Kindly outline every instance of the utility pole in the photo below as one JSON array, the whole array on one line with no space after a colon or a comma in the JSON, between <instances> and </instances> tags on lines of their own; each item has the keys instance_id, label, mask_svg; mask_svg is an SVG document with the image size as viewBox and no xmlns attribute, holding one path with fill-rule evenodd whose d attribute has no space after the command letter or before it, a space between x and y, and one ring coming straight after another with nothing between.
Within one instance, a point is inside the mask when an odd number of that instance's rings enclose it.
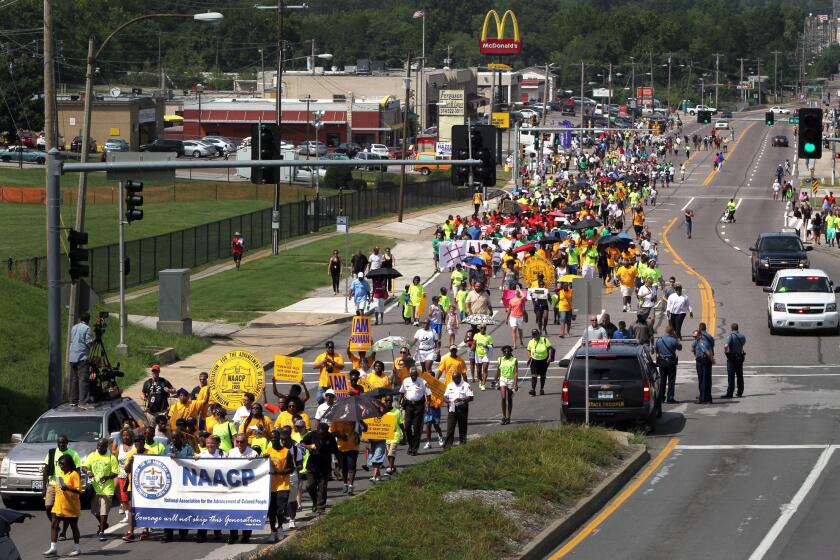
<instances>
[{"instance_id":1,"label":"utility pole","mask_svg":"<svg viewBox=\"0 0 840 560\"><path fill-rule=\"evenodd\" d=\"M720 56L724 56L720 53L713 53L716 59L715 66L715 108L719 109L720 105L719 104L719 88L720 84L719 79L719 60Z\"/></svg>"},{"instance_id":2,"label":"utility pole","mask_svg":"<svg viewBox=\"0 0 840 560\"><path fill-rule=\"evenodd\" d=\"M275 121L278 131L278 141L282 136L281 126L282 120L282 79L284 54L282 37L283 23L283 0L277 0L277 14L276 27L278 54L276 88L275 111ZM274 186L272 213L272 255L279 255L280 224L280 213L279 209L280 201L280 188L281 174L279 168L275 172L276 179Z\"/></svg>"},{"instance_id":3,"label":"utility pole","mask_svg":"<svg viewBox=\"0 0 840 560\"><path fill-rule=\"evenodd\" d=\"M546 122L547 113L548 105L549 81L549 65L547 62L545 65L544 83L543 96L543 103L542 126L545 126Z\"/></svg>"},{"instance_id":4,"label":"utility pole","mask_svg":"<svg viewBox=\"0 0 840 560\"><path fill-rule=\"evenodd\" d=\"M582 59L581 61L580 87L581 108L580 106L581 114L581 122L583 127L585 111L584 94L584 63Z\"/></svg>"},{"instance_id":5,"label":"utility pole","mask_svg":"<svg viewBox=\"0 0 840 560\"><path fill-rule=\"evenodd\" d=\"M671 77L672 53L668 53L667 63L668 63L667 91L667 103L666 105L667 109L667 113L670 114L671 112L671 81Z\"/></svg>"},{"instance_id":6,"label":"utility pole","mask_svg":"<svg viewBox=\"0 0 840 560\"><path fill-rule=\"evenodd\" d=\"M758 88L758 103L760 106L762 102L761 99L761 83L762 81L761 78L760 63L761 61L759 57L757 60Z\"/></svg>"},{"instance_id":7,"label":"utility pole","mask_svg":"<svg viewBox=\"0 0 840 560\"><path fill-rule=\"evenodd\" d=\"M264 51L261 47L259 50L260 55L261 67L262 85L261 92L261 97L265 97L265 78L264 55Z\"/></svg>"},{"instance_id":8,"label":"utility pole","mask_svg":"<svg viewBox=\"0 0 840 560\"><path fill-rule=\"evenodd\" d=\"M652 51L649 51L650 76L651 103L651 112L653 112L654 104L654 73L652 55Z\"/></svg>"},{"instance_id":9,"label":"utility pole","mask_svg":"<svg viewBox=\"0 0 840 560\"><path fill-rule=\"evenodd\" d=\"M638 105L638 99L636 91L635 82L635 59L631 55L631 96L633 97L634 101L632 108L632 123L635 124L635 115L636 109Z\"/></svg>"},{"instance_id":10,"label":"utility pole","mask_svg":"<svg viewBox=\"0 0 840 560\"><path fill-rule=\"evenodd\" d=\"M743 74L744 64L745 58L738 58L740 65L740 70L739 85L743 85L744 78ZM746 89L742 89L741 94L743 102L746 103L746 99L748 90Z\"/></svg>"},{"instance_id":11,"label":"utility pole","mask_svg":"<svg viewBox=\"0 0 840 560\"><path fill-rule=\"evenodd\" d=\"M164 71L162 65L161 40L162 33L160 31L158 34L158 67L160 83L159 87L162 95L165 87Z\"/></svg>"},{"instance_id":12,"label":"utility pole","mask_svg":"<svg viewBox=\"0 0 840 560\"><path fill-rule=\"evenodd\" d=\"M770 53L774 55L774 102L778 104L778 94L777 85L778 69L777 67L778 63L778 56L782 51L773 51Z\"/></svg>"},{"instance_id":13,"label":"utility pole","mask_svg":"<svg viewBox=\"0 0 840 560\"><path fill-rule=\"evenodd\" d=\"M409 110L408 108L410 100L411 84L411 53L409 52L406 63L406 76L404 80L405 90L405 98L403 112L401 155L401 159L405 160L407 156L407 134ZM400 171L400 182L398 208L398 222L402 222L403 218L406 180L406 170L403 164Z\"/></svg>"},{"instance_id":14,"label":"utility pole","mask_svg":"<svg viewBox=\"0 0 840 560\"><path fill-rule=\"evenodd\" d=\"M46 142L46 152L57 146L56 116L54 113L56 94L55 84L53 27L52 0L44 0L43 13L44 65L43 71L44 89L44 107Z\"/></svg>"},{"instance_id":15,"label":"utility pole","mask_svg":"<svg viewBox=\"0 0 840 560\"><path fill-rule=\"evenodd\" d=\"M611 86L612 68L612 64L610 61L608 69L608 106L607 104L608 110L608 123L610 122L609 118L611 113Z\"/></svg>"}]
</instances>

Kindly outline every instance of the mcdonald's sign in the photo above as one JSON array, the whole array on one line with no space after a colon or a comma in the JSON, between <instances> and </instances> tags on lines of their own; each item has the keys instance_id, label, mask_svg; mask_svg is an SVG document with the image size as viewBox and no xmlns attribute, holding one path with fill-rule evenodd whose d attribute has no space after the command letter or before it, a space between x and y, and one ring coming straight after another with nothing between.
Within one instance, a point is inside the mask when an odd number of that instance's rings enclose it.
<instances>
[{"instance_id":1,"label":"mcdonald's sign","mask_svg":"<svg viewBox=\"0 0 840 560\"><path fill-rule=\"evenodd\" d=\"M501 18L501 20L496 10L492 9L486 14L482 30L479 47L480 53L494 55L512 55L520 53L522 47L516 15L510 10L506 10ZM509 16L510 17L513 33L513 38L505 38L504 33L505 24ZM495 23L496 31L496 38L488 37L488 28L492 16Z\"/></svg>"}]
</instances>

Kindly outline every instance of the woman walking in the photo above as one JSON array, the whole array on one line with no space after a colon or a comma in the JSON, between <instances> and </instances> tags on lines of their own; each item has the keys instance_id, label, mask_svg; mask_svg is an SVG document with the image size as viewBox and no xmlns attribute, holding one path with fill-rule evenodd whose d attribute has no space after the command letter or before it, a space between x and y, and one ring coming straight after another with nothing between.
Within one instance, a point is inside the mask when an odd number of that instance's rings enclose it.
<instances>
[{"instance_id":1,"label":"woman walking","mask_svg":"<svg viewBox=\"0 0 840 560\"><path fill-rule=\"evenodd\" d=\"M514 392L518 390L518 363L510 345L504 345L502 349L503 356L498 359L498 368L496 376L496 384L499 389L501 398L502 418L501 425L510 424L510 420L512 409Z\"/></svg>"},{"instance_id":2,"label":"woman walking","mask_svg":"<svg viewBox=\"0 0 840 560\"><path fill-rule=\"evenodd\" d=\"M386 246L384 254L382 258L382 262L381 267L386 268L393 269L395 265L395 259L391 252L390 248ZM393 292L393 279L390 277L387 281L387 289L389 292Z\"/></svg>"},{"instance_id":3,"label":"woman walking","mask_svg":"<svg viewBox=\"0 0 840 560\"><path fill-rule=\"evenodd\" d=\"M340 295L339 284L342 264L338 250L334 250L328 264L328 271L332 279L332 284L334 295Z\"/></svg>"}]
</instances>

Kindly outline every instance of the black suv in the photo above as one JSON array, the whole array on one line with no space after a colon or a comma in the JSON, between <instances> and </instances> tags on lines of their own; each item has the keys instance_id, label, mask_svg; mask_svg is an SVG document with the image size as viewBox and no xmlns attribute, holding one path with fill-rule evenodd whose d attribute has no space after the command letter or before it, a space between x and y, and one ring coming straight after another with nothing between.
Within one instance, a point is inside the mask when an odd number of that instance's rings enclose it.
<instances>
[{"instance_id":1,"label":"black suv","mask_svg":"<svg viewBox=\"0 0 840 560\"><path fill-rule=\"evenodd\" d=\"M183 142L179 140L157 139L150 143L139 146L139 151L144 152L174 152L179 156L184 156L184 151Z\"/></svg>"},{"instance_id":2,"label":"black suv","mask_svg":"<svg viewBox=\"0 0 840 560\"><path fill-rule=\"evenodd\" d=\"M562 405L563 417L570 421L583 421L585 417L585 400L588 394L590 421L607 423L630 422L646 425L651 432L655 426L656 419L661 413L661 403L658 398L658 372L647 346L635 340L607 340L589 342L589 387L585 387L586 347L580 346L571 360L561 360L559 366L567 368L562 387Z\"/></svg>"},{"instance_id":3,"label":"black suv","mask_svg":"<svg viewBox=\"0 0 840 560\"><path fill-rule=\"evenodd\" d=\"M808 267L810 263L806 252L811 251L813 247L804 245L796 234L791 232L760 233L755 243L750 249L751 253L751 273L752 281L758 284L772 281L777 271L782 269L802 267Z\"/></svg>"}]
</instances>

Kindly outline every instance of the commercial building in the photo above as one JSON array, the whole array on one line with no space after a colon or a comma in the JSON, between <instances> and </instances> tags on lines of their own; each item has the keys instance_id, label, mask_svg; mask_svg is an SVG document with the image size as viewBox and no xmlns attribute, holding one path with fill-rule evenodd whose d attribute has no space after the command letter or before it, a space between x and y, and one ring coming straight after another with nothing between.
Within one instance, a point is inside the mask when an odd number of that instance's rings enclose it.
<instances>
[{"instance_id":1,"label":"commercial building","mask_svg":"<svg viewBox=\"0 0 840 560\"><path fill-rule=\"evenodd\" d=\"M90 136L97 144L100 151L105 142L112 138L122 138L128 142L130 150L137 151L140 145L153 141L162 133L165 102L162 98L138 95L98 96L92 102L92 110ZM84 95L60 96L57 102L58 135L63 138L67 149L75 136L81 136L84 120Z\"/></svg>"},{"instance_id":2,"label":"commercial building","mask_svg":"<svg viewBox=\"0 0 840 560\"><path fill-rule=\"evenodd\" d=\"M489 100L495 93L497 103L510 106L512 107L515 103L521 102L521 88L522 76L518 72L508 71L481 71L477 73L477 92L480 97ZM489 105L487 108L489 113Z\"/></svg>"}]
</instances>

